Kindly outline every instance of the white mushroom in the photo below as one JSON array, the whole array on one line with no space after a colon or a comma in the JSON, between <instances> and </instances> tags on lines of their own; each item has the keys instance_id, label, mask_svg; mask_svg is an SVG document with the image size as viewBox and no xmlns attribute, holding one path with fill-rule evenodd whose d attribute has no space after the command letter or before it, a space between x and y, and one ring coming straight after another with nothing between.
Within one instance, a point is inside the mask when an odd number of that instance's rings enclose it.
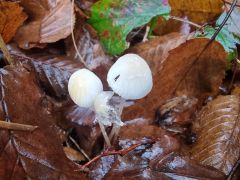
<instances>
[{"instance_id":1,"label":"white mushroom","mask_svg":"<svg viewBox=\"0 0 240 180\"><path fill-rule=\"evenodd\" d=\"M95 99L98 94L103 91L103 86L101 80L92 72L86 69L80 69L72 74L69 80L68 85L68 90L71 98L74 102L75 103L81 107L85 107L87 108L92 107Z\"/></svg>"},{"instance_id":2,"label":"white mushroom","mask_svg":"<svg viewBox=\"0 0 240 180\"><path fill-rule=\"evenodd\" d=\"M115 93L116 93L120 96L125 99L133 100L142 98L148 94L151 90L153 85L152 78L152 74L150 69L148 65L143 58L142 58L136 54L126 54L118 59L113 65L110 69L107 76L107 80L109 85Z\"/></svg>"},{"instance_id":3,"label":"white mushroom","mask_svg":"<svg viewBox=\"0 0 240 180\"><path fill-rule=\"evenodd\" d=\"M94 104L94 110L96 113L96 119L98 122L105 140L105 141L110 148L111 144L112 143L110 143L113 137L120 128L119 127L124 125L124 124L121 120L120 115L121 117L122 110L124 105L122 104L124 103L123 99L118 96L116 97L115 95L113 98L114 92L110 91L102 91L96 98ZM111 133L109 137L108 136L105 130L104 125L107 126L112 126L113 123L112 133L113 131L114 133L115 134Z\"/></svg>"}]
</instances>

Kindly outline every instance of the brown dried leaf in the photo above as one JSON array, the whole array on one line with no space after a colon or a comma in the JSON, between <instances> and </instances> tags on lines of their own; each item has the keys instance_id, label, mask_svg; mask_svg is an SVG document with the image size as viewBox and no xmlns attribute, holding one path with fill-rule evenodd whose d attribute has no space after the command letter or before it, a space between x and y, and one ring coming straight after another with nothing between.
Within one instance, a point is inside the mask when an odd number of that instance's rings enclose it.
<instances>
[{"instance_id":1,"label":"brown dried leaf","mask_svg":"<svg viewBox=\"0 0 240 180\"><path fill-rule=\"evenodd\" d=\"M52 43L65 38L71 34L71 25L74 25L75 21L75 17L72 13L72 6L70 0L61 0L63 1L55 0L54 1L48 0L44 0L38 1L36 0L32 1L24 0L20 3L26 10L30 16L30 21L20 28L17 33L15 37L16 42L18 43L20 47L24 49L28 49L34 47L43 47L45 43ZM29 36L29 32L31 32L31 36Z\"/></svg>"},{"instance_id":2,"label":"brown dried leaf","mask_svg":"<svg viewBox=\"0 0 240 180\"><path fill-rule=\"evenodd\" d=\"M128 52L130 52L135 53L139 55L147 61L154 75L155 74L157 73L160 66L168 56L169 55L169 51L177 47L181 44L187 41L187 36L183 35L181 35L178 33L171 33L164 36L158 37L155 38L146 42L138 44L129 49Z\"/></svg>"},{"instance_id":3,"label":"brown dried leaf","mask_svg":"<svg viewBox=\"0 0 240 180\"><path fill-rule=\"evenodd\" d=\"M213 19L213 18L218 16L223 10L222 8L224 4L222 0L193 0L195 1L187 0L169 0L169 3L172 9L172 15L174 15L176 13L180 13L184 15L186 17L188 17L188 19L197 23L205 23Z\"/></svg>"},{"instance_id":4,"label":"brown dried leaf","mask_svg":"<svg viewBox=\"0 0 240 180\"><path fill-rule=\"evenodd\" d=\"M168 99L178 96L186 95L198 98L205 98L210 95L216 95L218 91L218 88L221 83L224 76L226 65L226 54L223 48L220 44L216 42L212 42L208 47L201 55L198 60L197 58L204 48L209 41L208 39L193 39L182 44L178 47L170 51L168 57L161 65L158 72L154 77L153 88L148 96L136 102L136 104L124 109L123 115L123 119L133 119L141 117L146 118L153 120L156 111L158 107Z\"/></svg>"},{"instance_id":5,"label":"brown dried leaf","mask_svg":"<svg viewBox=\"0 0 240 180\"><path fill-rule=\"evenodd\" d=\"M16 67L6 67L0 70L1 82L0 80L1 96L0 118L7 121L23 124L38 126L38 128L32 132L0 130L0 175L1 179L60 179L85 179L85 176L81 173L74 171L77 167L77 166L67 159L63 151L60 139L57 135L55 121L57 120L57 116L51 112L51 109L45 104L48 104L43 92L39 88L36 83L36 80L33 72L25 69L21 66Z\"/></svg>"},{"instance_id":6,"label":"brown dried leaf","mask_svg":"<svg viewBox=\"0 0 240 180\"><path fill-rule=\"evenodd\" d=\"M226 178L225 175L216 169L212 167L208 166L204 166L199 164L195 161L191 160L189 157L178 155L180 154L174 153L170 153L165 156L160 156L150 162L150 167L152 171L152 176L156 178L163 176L163 177L171 179L183 179L187 178L202 179L213 179L218 180L222 179L223 180Z\"/></svg>"},{"instance_id":7,"label":"brown dried leaf","mask_svg":"<svg viewBox=\"0 0 240 180\"><path fill-rule=\"evenodd\" d=\"M27 15L23 12L23 8L17 3L13 2L9 2L1 1L0 4L0 33L2 36L5 43L8 43L12 38L15 34L17 30L23 23L27 18Z\"/></svg>"},{"instance_id":8,"label":"brown dried leaf","mask_svg":"<svg viewBox=\"0 0 240 180\"><path fill-rule=\"evenodd\" d=\"M239 118L240 104L239 106L240 101L239 97L234 95L230 95L226 96L220 96L211 102L206 105L201 111L198 116L199 118L195 125L197 128L199 138L196 145L192 148L192 158L193 158L203 164L212 166L222 171L227 175L229 173L239 157L240 151L240 123Z\"/></svg>"}]
</instances>

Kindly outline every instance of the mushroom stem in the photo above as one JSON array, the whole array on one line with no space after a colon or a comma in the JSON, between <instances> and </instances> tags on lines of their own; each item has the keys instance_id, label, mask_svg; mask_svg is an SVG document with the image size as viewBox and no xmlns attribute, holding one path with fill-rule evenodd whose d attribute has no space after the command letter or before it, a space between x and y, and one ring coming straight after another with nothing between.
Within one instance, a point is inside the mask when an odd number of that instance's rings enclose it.
<instances>
[{"instance_id":1,"label":"mushroom stem","mask_svg":"<svg viewBox=\"0 0 240 180\"><path fill-rule=\"evenodd\" d=\"M101 122L98 121L101 131L103 135L105 141L108 147L111 147L110 139L109 139L104 126Z\"/></svg>"},{"instance_id":2,"label":"mushroom stem","mask_svg":"<svg viewBox=\"0 0 240 180\"><path fill-rule=\"evenodd\" d=\"M115 142L115 141L120 130L120 126L116 124L113 124L113 126L109 136L110 141Z\"/></svg>"}]
</instances>

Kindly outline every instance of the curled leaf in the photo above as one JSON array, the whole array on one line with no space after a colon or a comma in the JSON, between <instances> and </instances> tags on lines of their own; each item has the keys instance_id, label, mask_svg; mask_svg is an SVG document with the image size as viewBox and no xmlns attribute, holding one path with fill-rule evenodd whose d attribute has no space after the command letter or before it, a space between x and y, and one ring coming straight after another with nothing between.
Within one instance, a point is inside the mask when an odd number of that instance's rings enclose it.
<instances>
[{"instance_id":1,"label":"curled leaf","mask_svg":"<svg viewBox=\"0 0 240 180\"><path fill-rule=\"evenodd\" d=\"M15 39L20 47L24 49L28 49L34 47L43 47L45 43L50 43L55 42L66 37L71 34L71 26L73 26L75 22L75 17L72 11L72 5L70 0L55 0L51 1L51 0L40 1L34 0L33 1L21 0L21 4L25 9L30 16L30 20L18 30ZM28 35L31 34L31 36Z\"/></svg>"}]
</instances>

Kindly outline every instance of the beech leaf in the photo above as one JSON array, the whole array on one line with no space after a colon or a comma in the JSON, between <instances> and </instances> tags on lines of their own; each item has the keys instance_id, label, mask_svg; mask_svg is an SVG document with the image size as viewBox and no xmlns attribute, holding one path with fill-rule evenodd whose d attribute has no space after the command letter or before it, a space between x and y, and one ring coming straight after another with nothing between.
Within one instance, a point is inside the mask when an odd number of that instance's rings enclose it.
<instances>
[{"instance_id":1,"label":"beech leaf","mask_svg":"<svg viewBox=\"0 0 240 180\"><path fill-rule=\"evenodd\" d=\"M61 141L57 134L57 126L53 123L57 121L57 117L52 111L47 104L52 102L47 102L46 98L37 85L35 77L32 71L27 70L21 66L15 67L6 67L0 70L1 82L0 86L1 98L0 118L4 120L16 123L34 125L39 127L31 132L0 129L0 175L1 179L62 179L85 179L85 177L82 173L74 171L78 167L65 156Z\"/></svg>"},{"instance_id":2,"label":"beech leaf","mask_svg":"<svg viewBox=\"0 0 240 180\"><path fill-rule=\"evenodd\" d=\"M239 114L240 108L239 104L240 100L238 96L232 95L226 96L220 96L207 104L200 112L198 115L198 120L195 125L195 129L197 132L198 140L192 150L192 158L193 158L203 164L212 166L220 170L228 175L239 157L240 151L240 125Z\"/></svg>"},{"instance_id":3,"label":"beech leaf","mask_svg":"<svg viewBox=\"0 0 240 180\"><path fill-rule=\"evenodd\" d=\"M23 23L27 18L27 16L23 11L23 9L18 3L14 2L7 2L3 1L1 2L0 3L0 33L2 36L5 43L8 43L12 38L15 34L17 30Z\"/></svg>"},{"instance_id":4,"label":"beech leaf","mask_svg":"<svg viewBox=\"0 0 240 180\"><path fill-rule=\"evenodd\" d=\"M16 35L15 39L20 47L24 49L28 49L34 47L43 47L47 43L52 43L65 38L71 34L71 26L73 26L75 22L75 17L72 11L72 5L70 0L53 0L39 1L35 0L31 1L25 0L21 0L21 4L25 9L30 16L30 21L22 26L18 31Z\"/></svg>"}]
</instances>

